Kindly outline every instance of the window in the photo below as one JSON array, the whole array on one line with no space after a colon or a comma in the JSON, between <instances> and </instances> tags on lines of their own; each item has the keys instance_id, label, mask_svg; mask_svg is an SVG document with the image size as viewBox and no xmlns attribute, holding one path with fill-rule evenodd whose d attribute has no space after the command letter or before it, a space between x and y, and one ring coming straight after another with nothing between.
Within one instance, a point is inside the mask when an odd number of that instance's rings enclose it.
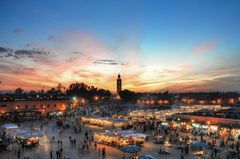
<instances>
[{"instance_id":1,"label":"window","mask_svg":"<svg viewBox=\"0 0 240 159\"><path fill-rule=\"evenodd\" d=\"M25 109L28 109L28 105L25 105Z\"/></svg>"}]
</instances>

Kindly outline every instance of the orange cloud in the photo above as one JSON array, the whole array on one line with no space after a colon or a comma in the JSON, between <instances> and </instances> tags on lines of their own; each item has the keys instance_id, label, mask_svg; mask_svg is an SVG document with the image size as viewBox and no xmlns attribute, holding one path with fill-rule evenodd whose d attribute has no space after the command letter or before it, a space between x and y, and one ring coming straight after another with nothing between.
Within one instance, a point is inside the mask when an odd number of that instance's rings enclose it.
<instances>
[{"instance_id":1,"label":"orange cloud","mask_svg":"<svg viewBox=\"0 0 240 159\"><path fill-rule=\"evenodd\" d=\"M211 51L217 47L217 43L215 42L210 42L208 43L202 44L194 48L193 47L193 52L196 54L203 54Z\"/></svg>"},{"instance_id":2,"label":"orange cloud","mask_svg":"<svg viewBox=\"0 0 240 159\"><path fill-rule=\"evenodd\" d=\"M0 78L2 82L1 86L6 85L1 89L15 89L21 87L26 90L41 89L44 85L46 89L53 87L60 83L67 87L74 82L83 82L89 85L93 85L100 88L108 89L114 92L116 91L116 77L119 72L122 76L123 82L123 89L128 89L141 92L148 91L160 91L168 89L172 91L193 91L202 90L204 86L207 88L218 88L214 82L221 83L220 79L231 80L228 77L232 75L237 76L239 71L235 69L231 70L226 70L222 69L219 71L210 72L210 70L198 75L195 64L195 59L175 62L171 57L166 61L160 58L153 57L155 60L146 61L147 55L142 55L141 43L137 40L125 39L118 42L115 47L107 43L90 33L74 32L67 32L60 36L55 35L50 47L49 45L46 49L38 49L44 52L50 52L47 54L36 52L32 52L30 57L25 55L30 51L20 52L23 57L19 59L9 56L6 52L0 62ZM211 42L199 46L193 49L195 53L200 54L208 52L215 48L218 44ZM0 48L2 52L12 51L13 49Z\"/></svg>"}]
</instances>

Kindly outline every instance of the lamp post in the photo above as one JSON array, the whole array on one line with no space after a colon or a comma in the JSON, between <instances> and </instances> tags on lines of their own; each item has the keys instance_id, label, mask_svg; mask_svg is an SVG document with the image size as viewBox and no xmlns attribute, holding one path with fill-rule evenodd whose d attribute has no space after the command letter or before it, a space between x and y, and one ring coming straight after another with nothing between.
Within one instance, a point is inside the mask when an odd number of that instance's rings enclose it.
<instances>
[{"instance_id":1,"label":"lamp post","mask_svg":"<svg viewBox=\"0 0 240 159\"><path fill-rule=\"evenodd\" d=\"M98 96L94 96L94 102L97 106L98 100L99 102L99 97Z\"/></svg>"},{"instance_id":2,"label":"lamp post","mask_svg":"<svg viewBox=\"0 0 240 159\"><path fill-rule=\"evenodd\" d=\"M98 101L99 97L97 96L95 96L94 99L96 101Z\"/></svg>"}]
</instances>

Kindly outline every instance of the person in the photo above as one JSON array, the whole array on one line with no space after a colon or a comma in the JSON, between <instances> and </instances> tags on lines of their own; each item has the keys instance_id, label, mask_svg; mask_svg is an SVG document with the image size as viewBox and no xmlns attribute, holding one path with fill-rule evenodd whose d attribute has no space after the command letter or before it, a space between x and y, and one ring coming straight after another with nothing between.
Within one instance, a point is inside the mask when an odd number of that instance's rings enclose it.
<instances>
[{"instance_id":1,"label":"person","mask_svg":"<svg viewBox=\"0 0 240 159\"><path fill-rule=\"evenodd\" d=\"M102 155L104 158L106 154L106 150L105 147L103 147L102 151Z\"/></svg>"},{"instance_id":2,"label":"person","mask_svg":"<svg viewBox=\"0 0 240 159\"><path fill-rule=\"evenodd\" d=\"M159 153L162 153L162 147L160 145Z\"/></svg>"},{"instance_id":3,"label":"person","mask_svg":"<svg viewBox=\"0 0 240 159\"><path fill-rule=\"evenodd\" d=\"M59 153L57 149L56 153L57 159L59 158Z\"/></svg>"},{"instance_id":4,"label":"person","mask_svg":"<svg viewBox=\"0 0 240 159\"><path fill-rule=\"evenodd\" d=\"M100 158L101 151L99 147L98 149L98 154Z\"/></svg>"},{"instance_id":5,"label":"person","mask_svg":"<svg viewBox=\"0 0 240 159\"><path fill-rule=\"evenodd\" d=\"M217 150L218 149L214 148L214 155L216 158L217 154Z\"/></svg>"},{"instance_id":6,"label":"person","mask_svg":"<svg viewBox=\"0 0 240 159\"><path fill-rule=\"evenodd\" d=\"M59 151L59 158L62 158L63 149L61 148Z\"/></svg>"},{"instance_id":7,"label":"person","mask_svg":"<svg viewBox=\"0 0 240 159\"><path fill-rule=\"evenodd\" d=\"M19 148L17 156L18 158L19 159L20 159L20 150Z\"/></svg>"},{"instance_id":8,"label":"person","mask_svg":"<svg viewBox=\"0 0 240 159\"><path fill-rule=\"evenodd\" d=\"M89 145L87 143L86 146L87 151L89 151Z\"/></svg>"},{"instance_id":9,"label":"person","mask_svg":"<svg viewBox=\"0 0 240 159\"><path fill-rule=\"evenodd\" d=\"M181 159L184 159L183 154L181 154Z\"/></svg>"},{"instance_id":10,"label":"person","mask_svg":"<svg viewBox=\"0 0 240 159\"><path fill-rule=\"evenodd\" d=\"M76 146L76 139L74 139L74 146Z\"/></svg>"},{"instance_id":11,"label":"person","mask_svg":"<svg viewBox=\"0 0 240 159\"><path fill-rule=\"evenodd\" d=\"M53 157L53 151L51 149L50 154L50 158L52 159Z\"/></svg>"},{"instance_id":12,"label":"person","mask_svg":"<svg viewBox=\"0 0 240 159\"><path fill-rule=\"evenodd\" d=\"M95 149L96 151L97 149L97 145L96 141L94 145Z\"/></svg>"},{"instance_id":13,"label":"person","mask_svg":"<svg viewBox=\"0 0 240 159\"><path fill-rule=\"evenodd\" d=\"M230 159L229 155L227 155L226 159Z\"/></svg>"}]
</instances>

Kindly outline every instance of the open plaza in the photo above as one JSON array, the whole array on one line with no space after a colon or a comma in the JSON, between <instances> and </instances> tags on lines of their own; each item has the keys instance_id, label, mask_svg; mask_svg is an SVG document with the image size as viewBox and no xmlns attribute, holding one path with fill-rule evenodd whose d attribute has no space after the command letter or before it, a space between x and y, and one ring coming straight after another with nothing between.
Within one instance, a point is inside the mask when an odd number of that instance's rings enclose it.
<instances>
[{"instance_id":1,"label":"open plaza","mask_svg":"<svg viewBox=\"0 0 240 159\"><path fill-rule=\"evenodd\" d=\"M92 159L100 158L111 159L125 159L132 158L149 159L162 159L234 159L239 157L239 150L240 128L238 128L240 120L205 116L201 114L197 120L196 112L215 112L216 114L225 113L232 110L232 108L215 105L193 105L190 110L187 106L180 106L165 110L151 109L147 108L143 109L127 110L127 107L120 113L109 115L100 110L106 105L85 105L69 110L52 114L48 116L39 117L36 114L31 116L22 116L20 121L13 123L9 121L4 121L1 126L0 155L0 159L39 159L43 158L58 159L73 159L77 158Z\"/></svg>"},{"instance_id":2,"label":"open plaza","mask_svg":"<svg viewBox=\"0 0 240 159\"><path fill-rule=\"evenodd\" d=\"M0 0L0 159L240 159L240 0Z\"/></svg>"}]
</instances>

